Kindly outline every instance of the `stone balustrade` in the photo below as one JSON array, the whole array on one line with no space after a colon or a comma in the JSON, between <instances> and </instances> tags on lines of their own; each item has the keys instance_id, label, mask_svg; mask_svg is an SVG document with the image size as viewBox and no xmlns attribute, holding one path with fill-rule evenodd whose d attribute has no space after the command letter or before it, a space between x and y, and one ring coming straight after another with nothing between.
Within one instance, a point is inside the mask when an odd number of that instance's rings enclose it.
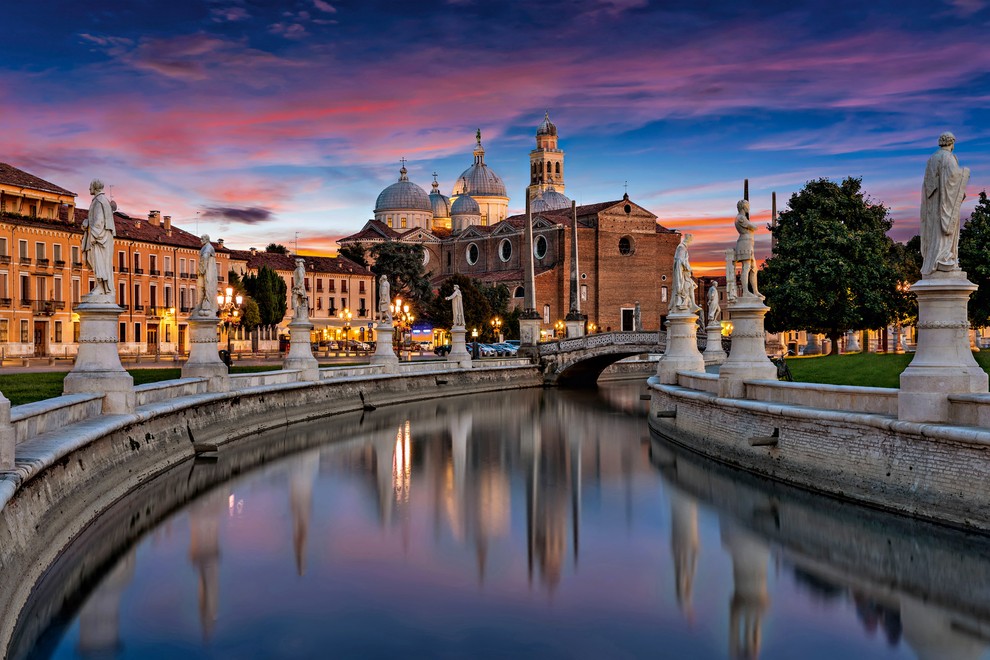
<instances>
[{"instance_id":1,"label":"stone balustrade","mask_svg":"<svg viewBox=\"0 0 990 660\"><path fill-rule=\"evenodd\" d=\"M178 379L146 384L135 387L136 403L137 407L174 399L180 397L204 393L207 389L207 380L203 378L182 378Z\"/></svg>"},{"instance_id":2,"label":"stone balustrade","mask_svg":"<svg viewBox=\"0 0 990 660\"><path fill-rule=\"evenodd\" d=\"M58 429L101 415L102 411L103 393L92 394L71 394L31 403L12 407L10 417L14 432L15 444L20 444L27 440L51 431Z\"/></svg>"}]
</instances>

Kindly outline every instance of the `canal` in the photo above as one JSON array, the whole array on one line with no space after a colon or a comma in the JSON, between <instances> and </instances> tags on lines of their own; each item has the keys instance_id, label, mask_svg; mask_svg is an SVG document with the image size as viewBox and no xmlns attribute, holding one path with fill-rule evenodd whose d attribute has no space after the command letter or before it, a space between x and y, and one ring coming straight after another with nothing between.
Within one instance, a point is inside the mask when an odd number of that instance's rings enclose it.
<instances>
[{"instance_id":1,"label":"canal","mask_svg":"<svg viewBox=\"0 0 990 660\"><path fill-rule=\"evenodd\" d=\"M641 381L603 385L596 391L531 390L450 398L339 416L274 431L224 447L216 461L189 462L154 480L118 504L77 539L39 584L19 620L11 655L18 658L317 658L340 657L508 658L989 658L990 641L990 543L988 539L879 512L755 478L684 451L668 438L650 437Z\"/></svg>"}]
</instances>

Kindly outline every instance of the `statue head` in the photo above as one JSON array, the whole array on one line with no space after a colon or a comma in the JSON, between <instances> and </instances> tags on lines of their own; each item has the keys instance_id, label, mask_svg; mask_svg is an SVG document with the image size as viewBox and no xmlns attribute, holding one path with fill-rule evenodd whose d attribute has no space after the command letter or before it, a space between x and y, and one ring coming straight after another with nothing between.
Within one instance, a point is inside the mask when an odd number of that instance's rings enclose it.
<instances>
[{"instance_id":1,"label":"statue head","mask_svg":"<svg viewBox=\"0 0 990 660\"><path fill-rule=\"evenodd\" d=\"M380 282L387 282L387 275L383 274L380 279Z\"/></svg>"},{"instance_id":2,"label":"statue head","mask_svg":"<svg viewBox=\"0 0 990 660\"><path fill-rule=\"evenodd\" d=\"M737 202L737 211L741 213L745 212L748 216L749 210L749 200L741 200Z\"/></svg>"},{"instance_id":3,"label":"statue head","mask_svg":"<svg viewBox=\"0 0 990 660\"><path fill-rule=\"evenodd\" d=\"M682 242L685 246L690 245L690 244L693 240L693 235L689 233L683 235Z\"/></svg>"},{"instance_id":4,"label":"statue head","mask_svg":"<svg viewBox=\"0 0 990 660\"><path fill-rule=\"evenodd\" d=\"M305 262L303 258L296 258L295 260L296 266L297 268L304 267Z\"/></svg>"},{"instance_id":5,"label":"statue head","mask_svg":"<svg viewBox=\"0 0 990 660\"><path fill-rule=\"evenodd\" d=\"M952 147L956 141L953 133L949 132L944 132L939 136L938 143L939 147Z\"/></svg>"},{"instance_id":6,"label":"statue head","mask_svg":"<svg viewBox=\"0 0 990 660\"><path fill-rule=\"evenodd\" d=\"M104 189L104 185L102 181L98 179L93 179L90 184L90 195L97 195L103 192Z\"/></svg>"},{"instance_id":7,"label":"statue head","mask_svg":"<svg viewBox=\"0 0 990 660\"><path fill-rule=\"evenodd\" d=\"M201 244L204 246L210 243L210 239L209 235L205 234L204 233L201 237Z\"/></svg>"},{"instance_id":8,"label":"statue head","mask_svg":"<svg viewBox=\"0 0 990 660\"><path fill-rule=\"evenodd\" d=\"M459 292L460 291L459 286L460 285L455 284L454 287L455 292Z\"/></svg>"}]
</instances>

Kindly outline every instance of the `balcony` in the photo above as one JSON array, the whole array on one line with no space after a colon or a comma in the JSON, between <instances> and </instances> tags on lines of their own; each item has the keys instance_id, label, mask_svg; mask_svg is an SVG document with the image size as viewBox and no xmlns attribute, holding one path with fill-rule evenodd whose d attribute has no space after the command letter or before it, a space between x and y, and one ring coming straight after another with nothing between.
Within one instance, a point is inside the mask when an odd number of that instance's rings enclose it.
<instances>
[{"instance_id":1,"label":"balcony","mask_svg":"<svg viewBox=\"0 0 990 660\"><path fill-rule=\"evenodd\" d=\"M25 256L20 256L19 259L19 264L22 265L31 265L32 261L33 260L29 257Z\"/></svg>"},{"instance_id":2,"label":"balcony","mask_svg":"<svg viewBox=\"0 0 990 660\"><path fill-rule=\"evenodd\" d=\"M54 263L55 268L63 268L66 266L66 262L63 260L55 260Z\"/></svg>"},{"instance_id":3,"label":"balcony","mask_svg":"<svg viewBox=\"0 0 990 660\"><path fill-rule=\"evenodd\" d=\"M142 311L144 310L144 306L142 304L138 303L133 305L134 311Z\"/></svg>"},{"instance_id":4,"label":"balcony","mask_svg":"<svg viewBox=\"0 0 990 660\"><path fill-rule=\"evenodd\" d=\"M335 317L337 314L337 310L335 307L332 307L328 308L327 313L329 317Z\"/></svg>"},{"instance_id":5,"label":"balcony","mask_svg":"<svg viewBox=\"0 0 990 660\"><path fill-rule=\"evenodd\" d=\"M11 256L9 255L0 255L0 265L4 265L12 263L11 262Z\"/></svg>"},{"instance_id":6,"label":"balcony","mask_svg":"<svg viewBox=\"0 0 990 660\"><path fill-rule=\"evenodd\" d=\"M360 310L359 308L357 315L360 317L365 317L368 315L368 311L370 311L366 308L361 308Z\"/></svg>"},{"instance_id":7,"label":"balcony","mask_svg":"<svg viewBox=\"0 0 990 660\"><path fill-rule=\"evenodd\" d=\"M169 270L165 270L164 272L164 276L167 277L173 277L174 275L174 271Z\"/></svg>"},{"instance_id":8,"label":"balcony","mask_svg":"<svg viewBox=\"0 0 990 660\"><path fill-rule=\"evenodd\" d=\"M38 258L35 263L38 269L45 269L49 268L50 264L50 260L46 258Z\"/></svg>"},{"instance_id":9,"label":"balcony","mask_svg":"<svg viewBox=\"0 0 990 660\"><path fill-rule=\"evenodd\" d=\"M187 313L191 311L191 307L187 305L184 305L180 306L180 312L185 313Z\"/></svg>"},{"instance_id":10,"label":"balcony","mask_svg":"<svg viewBox=\"0 0 990 660\"><path fill-rule=\"evenodd\" d=\"M149 270L149 275L153 276L157 276L161 275L161 272L157 269L153 268Z\"/></svg>"},{"instance_id":11,"label":"balcony","mask_svg":"<svg viewBox=\"0 0 990 660\"><path fill-rule=\"evenodd\" d=\"M13 302L11 298L0 298L0 308L11 308L12 306L12 302Z\"/></svg>"},{"instance_id":12,"label":"balcony","mask_svg":"<svg viewBox=\"0 0 990 660\"><path fill-rule=\"evenodd\" d=\"M134 268L134 274L141 275L143 275L144 274L144 270L141 268Z\"/></svg>"},{"instance_id":13,"label":"balcony","mask_svg":"<svg viewBox=\"0 0 990 660\"><path fill-rule=\"evenodd\" d=\"M119 266L118 269L118 273L120 273L125 274L130 272L130 269L126 266Z\"/></svg>"},{"instance_id":14,"label":"balcony","mask_svg":"<svg viewBox=\"0 0 990 660\"><path fill-rule=\"evenodd\" d=\"M34 302L33 305L35 315L43 315L50 316L54 315L56 311L64 310L66 302L50 300L46 301L39 300Z\"/></svg>"},{"instance_id":15,"label":"balcony","mask_svg":"<svg viewBox=\"0 0 990 660\"><path fill-rule=\"evenodd\" d=\"M82 263L77 261L73 261L72 264L72 269L75 270L81 270L82 266Z\"/></svg>"},{"instance_id":16,"label":"balcony","mask_svg":"<svg viewBox=\"0 0 990 660\"><path fill-rule=\"evenodd\" d=\"M189 275L189 273L185 272L180 272L179 277L181 279L188 279Z\"/></svg>"},{"instance_id":17,"label":"balcony","mask_svg":"<svg viewBox=\"0 0 990 660\"><path fill-rule=\"evenodd\" d=\"M25 308L31 308L34 302L31 298L20 298L20 307Z\"/></svg>"}]
</instances>

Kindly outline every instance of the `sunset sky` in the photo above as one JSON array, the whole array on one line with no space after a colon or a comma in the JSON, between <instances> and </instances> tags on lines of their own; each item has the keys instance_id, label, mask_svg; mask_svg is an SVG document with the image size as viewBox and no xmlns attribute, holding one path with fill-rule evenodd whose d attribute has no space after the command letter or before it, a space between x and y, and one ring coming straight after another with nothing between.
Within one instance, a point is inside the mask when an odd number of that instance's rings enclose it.
<instances>
[{"instance_id":1,"label":"sunset sky","mask_svg":"<svg viewBox=\"0 0 990 660\"><path fill-rule=\"evenodd\" d=\"M955 132L960 163L973 171L963 217L967 217L977 192L990 186L990 20L983 0L899 0L895 2L735 2L663 3L638 0L388 2L320 0L216 0L210 1L104 0L93 4L38 0L4 3L5 29L0 52L0 159L79 193L79 206L89 205L88 180L103 178L122 210L138 216L157 208L187 230L206 232L240 249L278 241L305 250L328 250L371 218L377 193L397 179L400 157L408 159L409 178L428 191L435 170L445 195L471 160L475 129L481 128L488 164L507 182L511 211L521 211L536 127L548 108L565 152L567 195L584 204L621 198L627 181L630 198L656 213L666 227L695 233L692 256L697 270L714 267L721 251L736 239L730 222L748 176L754 217L769 220L770 193L777 190L779 209L809 178L862 176L866 192L892 209L897 240L916 234L923 166L943 130ZM760 242L765 255L770 239L763 231Z\"/></svg>"}]
</instances>

